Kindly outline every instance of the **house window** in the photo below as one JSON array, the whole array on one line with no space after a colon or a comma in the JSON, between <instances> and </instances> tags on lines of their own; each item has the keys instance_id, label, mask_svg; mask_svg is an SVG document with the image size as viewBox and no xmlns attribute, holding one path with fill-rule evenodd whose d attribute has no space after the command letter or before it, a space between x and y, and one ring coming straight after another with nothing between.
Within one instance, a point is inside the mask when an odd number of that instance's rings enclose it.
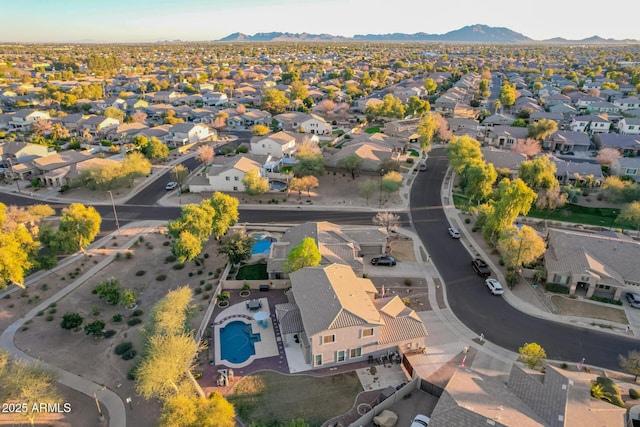
<instances>
[{"instance_id":1,"label":"house window","mask_svg":"<svg viewBox=\"0 0 640 427\"><path fill-rule=\"evenodd\" d=\"M230 177L228 176L226 176L225 179L226 181L230 181Z\"/></svg>"},{"instance_id":2,"label":"house window","mask_svg":"<svg viewBox=\"0 0 640 427\"><path fill-rule=\"evenodd\" d=\"M553 281L553 283L563 284L567 284L568 282L569 277L567 276L563 276L556 274L554 274Z\"/></svg>"},{"instance_id":3,"label":"house window","mask_svg":"<svg viewBox=\"0 0 640 427\"><path fill-rule=\"evenodd\" d=\"M325 344L331 343L335 342L335 335L324 335L326 336L322 336L322 343Z\"/></svg>"},{"instance_id":4,"label":"house window","mask_svg":"<svg viewBox=\"0 0 640 427\"><path fill-rule=\"evenodd\" d=\"M373 328L365 328L367 329L362 329L362 333L361 336L364 337L368 337L373 336Z\"/></svg>"},{"instance_id":5,"label":"house window","mask_svg":"<svg viewBox=\"0 0 640 427\"><path fill-rule=\"evenodd\" d=\"M233 191L238 191L238 187L236 186L234 186L233 189Z\"/></svg>"},{"instance_id":6,"label":"house window","mask_svg":"<svg viewBox=\"0 0 640 427\"><path fill-rule=\"evenodd\" d=\"M637 169L626 169L625 175L636 175L637 173Z\"/></svg>"},{"instance_id":7,"label":"house window","mask_svg":"<svg viewBox=\"0 0 640 427\"><path fill-rule=\"evenodd\" d=\"M600 289L607 290L611 289L611 286L608 285L598 284L596 287Z\"/></svg>"},{"instance_id":8,"label":"house window","mask_svg":"<svg viewBox=\"0 0 640 427\"><path fill-rule=\"evenodd\" d=\"M314 366L321 366L322 364L322 355L320 354L314 356Z\"/></svg>"},{"instance_id":9,"label":"house window","mask_svg":"<svg viewBox=\"0 0 640 427\"><path fill-rule=\"evenodd\" d=\"M350 350L350 358L354 358L361 357L362 353L362 348L356 348Z\"/></svg>"},{"instance_id":10,"label":"house window","mask_svg":"<svg viewBox=\"0 0 640 427\"><path fill-rule=\"evenodd\" d=\"M346 357L345 356L345 351L337 351L336 354L336 361L339 362L344 362Z\"/></svg>"}]
</instances>

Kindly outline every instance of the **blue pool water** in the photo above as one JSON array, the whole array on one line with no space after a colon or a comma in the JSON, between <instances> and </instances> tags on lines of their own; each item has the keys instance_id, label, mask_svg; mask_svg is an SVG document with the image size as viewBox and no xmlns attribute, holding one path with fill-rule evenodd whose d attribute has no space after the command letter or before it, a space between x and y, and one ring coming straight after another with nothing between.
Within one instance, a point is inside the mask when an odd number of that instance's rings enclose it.
<instances>
[{"instance_id":1,"label":"blue pool water","mask_svg":"<svg viewBox=\"0 0 640 427\"><path fill-rule=\"evenodd\" d=\"M254 236L256 240L252 248L251 254L254 255L268 253L270 249L271 245L276 239L270 237L262 238L262 234L255 234Z\"/></svg>"},{"instance_id":2,"label":"blue pool water","mask_svg":"<svg viewBox=\"0 0 640 427\"><path fill-rule=\"evenodd\" d=\"M252 326L241 321L232 321L224 327L220 329L220 338L221 358L232 363L244 363L250 356L255 355L255 349L254 342L261 342L260 334L254 334L250 331Z\"/></svg>"},{"instance_id":3,"label":"blue pool water","mask_svg":"<svg viewBox=\"0 0 640 427\"><path fill-rule=\"evenodd\" d=\"M284 191L287 187L287 183L285 182L273 180L269 182L270 188L272 190Z\"/></svg>"}]
</instances>

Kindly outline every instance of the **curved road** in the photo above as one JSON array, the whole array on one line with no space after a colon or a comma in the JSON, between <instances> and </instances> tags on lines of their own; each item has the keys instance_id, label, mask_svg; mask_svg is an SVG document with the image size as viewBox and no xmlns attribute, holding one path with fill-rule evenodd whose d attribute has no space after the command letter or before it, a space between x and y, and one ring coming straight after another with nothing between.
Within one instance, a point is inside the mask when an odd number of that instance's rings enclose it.
<instances>
[{"instance_id":1,"label":"curved road","mask_svg":"<svg viewBox=\"0 0 640 427\"><path fill-rule=\"evenodd\" d=\"M518 347L527 342L537 342L545 349L549 358L558 360L577 361L584 357L589 364L618 370L617 355L639 348L638 340L550 321L525 314L515 309L502 298L491 295L487 290L482 279L473 272L470 264L471 256L459 240L450 239L446 230L449 224L444 212L440 195L442 182L448 167L448 162L444 150L439 148L430 152L427 172L418 173L411 190L411 215L415 229L438 269L446 285L448 302L456 317L477 334L484 333L486 339L504 348L517 352Z\"/></svg>"}]
</instances>

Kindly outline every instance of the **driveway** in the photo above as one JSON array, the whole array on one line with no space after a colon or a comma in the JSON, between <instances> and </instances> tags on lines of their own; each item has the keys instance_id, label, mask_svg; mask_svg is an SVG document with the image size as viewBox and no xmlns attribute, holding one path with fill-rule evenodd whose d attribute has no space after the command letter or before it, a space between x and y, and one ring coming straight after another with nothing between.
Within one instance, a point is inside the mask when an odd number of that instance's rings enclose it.
<instances>
[{"instance_id":1,"label":"driveway","mask_svg":"<svg viewBox=\"0 0 640 427\"><path fill-rule=\"evenodd\" d=\"M369 277L384 277L407 278L424 278L424 273L422 264L419 262L404 262L398 261L395 266L379 266L373 265L369 262L373 256L364 256L364 273Z\"/></svg>"}]
</instances>

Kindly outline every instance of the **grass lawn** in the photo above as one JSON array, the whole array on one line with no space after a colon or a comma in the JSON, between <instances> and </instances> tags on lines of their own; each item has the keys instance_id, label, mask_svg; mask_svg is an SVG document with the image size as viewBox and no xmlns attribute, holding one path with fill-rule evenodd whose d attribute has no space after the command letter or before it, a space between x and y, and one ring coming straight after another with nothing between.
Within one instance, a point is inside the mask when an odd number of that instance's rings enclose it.
<instances>
[{"instance_id":1,"label":"grass lawn","mask_svg":"<svg viewBox=\"0 0 640 427\"><path fill-rule=\"evenodd\" d=\"M418 151L414 149L410 149L406 150L408 151L411 157L419 157L420 155L419 151Z\"/></svg>"},{"instance_id":2,"label":"grass lawn","mask_svg":"<svg viewBox=\"0 0 640 427\"><path fill-rule=\"evenodd\" d=\"M231 395L227 396L228 400L235 406L239 418L247 425L251 424L270 425L282 425L293 419L303 419L311 426L319 426L328 419L346 412L350 410L357 394L363 390L355 372L341 374L325 377L316 377L296 375L284 375L273 372L261 372L243 378L235 387Z\"/></svg>"},{"instance_id":3,"label":"grass lawn","mask_svg":"<svg viewBox=\"0 0 640 427\"><path fill-rule=\"evenodd\" d=\"M379 133L380 131L380 126L372 126L374 127L370 127L366 129L365 128L365 133L373 134L375 133Z\"/></svg>"},{"instance_id":4,"label":"grass lawn","mask_svg":"<svg viewBox=\"0 0 640 427\"><path fill-rule=\"evenodd\" d=\"M552 221L563 221L581 224L585 224L606 227L615 226L615 219L619 213L619 209L607 208L598 208L581 206L573 204L567 204L563 207L551 212L537 209L533 206L527 216L537 218L546 218Z\"/></svg>"},{"instance_id":5,"label":"grass lawn","mask_svg":"<svg viewBox=\"0 0 640 427\"><path fill-rule=\"evenodd\" d=\"M344 134L345 133L344 130L340 129L332 131L333 136L334 135L338 135L339 136Z\"/></svg>"},{"instance_id":6,"label":"grass lawn","mask_svg":"<svg viewBox=\"0 0 640 427\"><path fill-rule=\"evenodd\" d=\"M453 199L455 207L463 212L467 212L469 208L470 202L468 197L464 195L454 193L453 195Z\"/></svg>"},{"instance_id":7,"label":"grass lawn","mask_svg":"<svg viewBox=\"0 0 640 427\"><path fill-rule=\"evenodd\" d=\"M268 280L267 268L267 264L251 264L240 267L236 276L236 280Z\"/></svg>"}]
</instances>

